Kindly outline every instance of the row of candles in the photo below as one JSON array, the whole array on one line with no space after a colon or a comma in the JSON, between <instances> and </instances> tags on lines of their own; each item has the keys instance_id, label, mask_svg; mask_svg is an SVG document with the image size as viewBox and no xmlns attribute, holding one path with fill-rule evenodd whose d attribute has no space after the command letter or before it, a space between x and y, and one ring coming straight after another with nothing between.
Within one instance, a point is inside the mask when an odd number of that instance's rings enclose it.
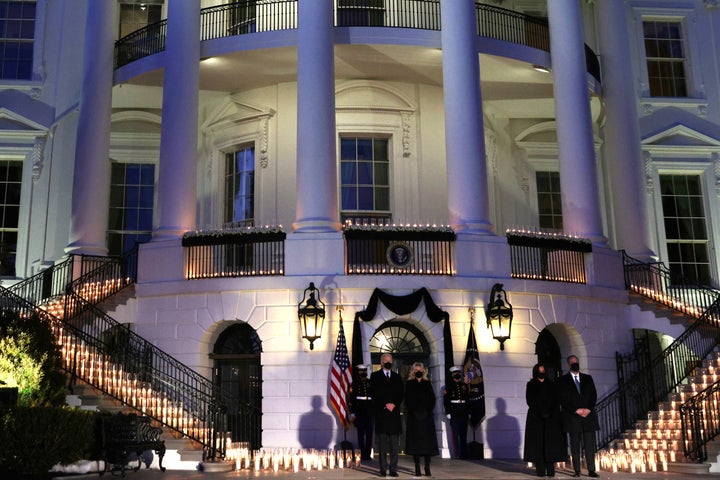
<instances>
[{"instance_id":1,"label":"row of candles","mask_svg":"<svg viewBox=\"0 0 720 480\"><path fill-rule=\"evenodd\" d=\"M675 462L675 453L672 449L668 452L662 451L657 452L652 450L623 450L617 451L613 449L600 452L596 455L596 464L599 470L608 471L615 473L619 471L629 471L632 473L641 473L663 471L668 471L668 462Z\"/></svg>"},{"instance_id":2,"label":"row of candles","mask_svg":"<svg viewBox=\"0 0 720 480\"><path fill-rule=\"evenodd\" d=\"M82 341L78 342L72 337L64 333L62 327L57 327L55 332L61 351L62 358L67 369L71 370L74 364L79 377L92 385L96 385L104 391L143 412L161 420L186 435L200 438L202 431L201 422L195 418L186 416L182 403L170 400L165 396L155 391L149 386L139 382L133 373L124 372L122 367L106 360L102 360L100 356L92 353L88 347Z\"/></svg>"},{"instance_id":3,"label":"row of candles","mask_svg":"<svg viewBox=\"0 0 720 480\"><path fill-rule=\"evenodd\" d=\"M677 310L697 318L704 312L697 307L681 301L672 296L659 291L636 285L630 285L629 289L660 303L667 305Z\"/></svg>"},{"instance_id":4,"label":"row of candles","mask_svg":"<svg viewBox=\"0 0 720 480\"><path fill-rule=\"evenodd\" d=\"M234 462L236 470L247 469L254 470L255 472L271 470L275 472L282 471L291 471L296 473L301 470L306 471L332 469L355 468L360 465L361 459L359 451L355 453L351 450L288 448L267 449L251 450L247 442L230 442L226 452L226 461Z\"/></svg>"}]
</instances>

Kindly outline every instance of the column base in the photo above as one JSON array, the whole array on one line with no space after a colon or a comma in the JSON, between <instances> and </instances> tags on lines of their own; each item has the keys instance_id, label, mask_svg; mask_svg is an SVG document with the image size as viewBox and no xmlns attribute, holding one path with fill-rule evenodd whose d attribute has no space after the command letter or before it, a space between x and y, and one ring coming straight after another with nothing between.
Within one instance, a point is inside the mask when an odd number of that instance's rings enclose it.
<instances>
[{"instance_id":1,"label":"column base","mask_svg":"<svg viewBox=\"0 0 720 480\"><path fill-rule=\"evenodd\" d=\"M328 219L304 219L296 221L292 225L293 231L297 233L328 233L341 231L341 225L339 222Z\"/></svg>"},{"instance_id":2,"label":"column base","mask_svg":"<svg viewBox=\"0 0 720 480\"><path fill-rule=\"evenodd\" d=\"M81 255L79 254L98 256L107 256L108 252L107 248L104 244L102 245L87 243L85 243L80 240L71 243L63 250L67 254Z\"/></svg>"}]
</instances>

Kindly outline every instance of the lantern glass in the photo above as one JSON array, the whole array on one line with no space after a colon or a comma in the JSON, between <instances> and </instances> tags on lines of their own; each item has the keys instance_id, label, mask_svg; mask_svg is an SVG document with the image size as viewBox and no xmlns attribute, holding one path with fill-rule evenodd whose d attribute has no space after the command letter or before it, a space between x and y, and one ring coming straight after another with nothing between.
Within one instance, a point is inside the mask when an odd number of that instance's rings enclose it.
<instances>
[{"instance_id":1,"label":"lantern glass","mask_svg":"<svg viewBox=\"0 0 720 480\"><path fill-rule=\"evenodd\" d=\"M491 292L490 300L486 309L487 325L491 330L493 338L500 342L500 349L504 351L504 342L510 338L513 315L512 305L507 300L507 294L503 289L501 284L495 284Z\"/></svg>"},{"instance_id":2,"label":"lantern glass","mask_svg":"<svg viewBox=\"0 0 720 480\"><path fill-rule=\"evenodd\" d=\"M312 281L309 286L304 292L303 299L298 306L298 318L300 322L302 331L302 337L306 339L310 342L310 349L313 350L314 346L314 341L320 338L325 316L325 304L319 298L319 290L315 287ZM302 304L305 300L305 305Z\"/></svg>"}]
</instances>

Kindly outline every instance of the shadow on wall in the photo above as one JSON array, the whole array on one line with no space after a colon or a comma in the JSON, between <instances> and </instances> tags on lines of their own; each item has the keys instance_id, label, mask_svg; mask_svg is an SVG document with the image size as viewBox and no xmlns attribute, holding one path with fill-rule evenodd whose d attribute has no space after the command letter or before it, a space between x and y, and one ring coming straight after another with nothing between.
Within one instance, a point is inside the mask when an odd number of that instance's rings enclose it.
<instances>
[{"instance_id":1,"label":"shadow on wall","mask_svg":"<svg viewBox=\"0 0 720 480\"><path fill-rule=\"evenodd\" d=\"M311 400L312 410L302 415L299 422L298 435L299 442L302 448L329 449L331 444L333 431L333 417L321 410L322 404L322 397L316 394Z\"/></svg>"},{"instance_id":2,"label":"shadow on wall","mask_svg":"<svg viewBox=\"0 0 720 480\"><path fill-rule=\"evenodd\" d=\"M520 424L516 418L507 414L507 406L506 401L502 398L497 398L495 403L497 414L487 420L486 427L486 439L493 459L517 459L521 458L520 446L521 442L520 435Z\"/></svg>"}]
</instances>

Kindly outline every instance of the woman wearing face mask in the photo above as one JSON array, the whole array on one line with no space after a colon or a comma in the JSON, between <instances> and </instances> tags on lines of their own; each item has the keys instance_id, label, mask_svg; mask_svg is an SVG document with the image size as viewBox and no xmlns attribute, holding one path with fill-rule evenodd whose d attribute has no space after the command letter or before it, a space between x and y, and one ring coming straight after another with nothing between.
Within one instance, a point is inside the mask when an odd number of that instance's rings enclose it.
<instances>
[{"instance_id":1,"label":"woman wearing face mask","mask_svg":"<svg viewBox=\"0 0 720 480\"><path fill-rule=\"evenodd\" d=\"M431 456L439 453L433 413L436 401L434 393L423 364L419 362L415 362L410 372L405 388L406 424L406 440L405 453L413 456L415 468L415 477L421 477L420 458L424 456L424 472L425 476L431 476L430 465Z\"/></svg>"},{"instance_id":2,"label":"woman wearing face mask","mask_svg":"<svg viewBox=\"0 0 720 480\"><path fill-rule=\"evenodd\" d=\"M560 404L556 385L548 379L543 365L537 364L532 369L532 378L526 385L526 401L529 408L526 420L524 453L523 461L532 462L536 469L537 476L542 477L547 476L552 478L555 474L554 463L566 461L566 446L561 427L560 412Z\"/></svg>"}]
</instances>

